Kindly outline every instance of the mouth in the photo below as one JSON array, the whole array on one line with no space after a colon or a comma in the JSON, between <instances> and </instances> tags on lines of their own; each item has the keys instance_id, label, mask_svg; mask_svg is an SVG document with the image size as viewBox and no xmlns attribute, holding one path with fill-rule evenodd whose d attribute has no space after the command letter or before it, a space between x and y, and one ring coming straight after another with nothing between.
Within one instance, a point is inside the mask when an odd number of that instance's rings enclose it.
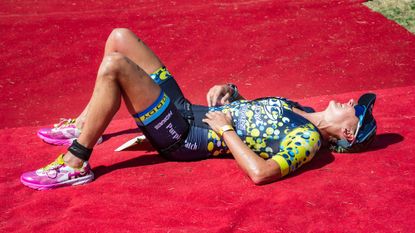
<instances>
[{"instance_id":1,"label":"mouth","mask_svg":"<svg viewBox=\"0 0 415 233\"><path fill-rule=\"evenodd\" d=\"M331 101L333 106L337 108L344 108L345 106L346 105L342 104L339 102L332 100L334 101Z\"/></svg>"}]
</instances>

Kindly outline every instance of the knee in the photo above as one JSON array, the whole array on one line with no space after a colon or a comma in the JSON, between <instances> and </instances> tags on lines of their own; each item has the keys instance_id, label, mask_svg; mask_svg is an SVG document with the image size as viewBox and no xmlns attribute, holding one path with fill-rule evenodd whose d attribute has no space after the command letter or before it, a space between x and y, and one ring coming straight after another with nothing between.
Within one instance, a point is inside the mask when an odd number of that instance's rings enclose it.
<instances>
[{"instance_id":1,"label":"knee","mask_svg":"<svg viewBox=\"0 0 415 233\"><path fill-rule=\"evenodd\" d=\"M128 58L122 54L117 52L112 52L105 56L102 62L99 73L99 76L104 77L116 78L120 72L122 72L128 63Z\"/></svg>"},{"instance_id":2,"label":"knee","mask_svg":"<svg viewBox=\"0 0 415 233\"><path fill-rule=\"evenodd\" d=\"M130 29L126 28L117 28L113 29L110 35L111 36L109 36L113 43L123 43L128 38L134 37L140 40Z\"/></svg>"}]
</instances>

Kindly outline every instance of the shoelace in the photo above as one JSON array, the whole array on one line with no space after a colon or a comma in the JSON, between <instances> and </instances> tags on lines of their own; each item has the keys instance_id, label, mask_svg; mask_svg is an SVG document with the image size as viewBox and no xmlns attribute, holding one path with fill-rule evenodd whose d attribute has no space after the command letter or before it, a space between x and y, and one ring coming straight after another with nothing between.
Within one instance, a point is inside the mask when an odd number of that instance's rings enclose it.
<instances>
[{"instance_id":1,"label":"shoelace","mask_svg":"<svg viewBox=\"0 0 415 233\"><path fill-rule=\"evenodd\" d=\"M62 164L64 163L59 161L59 157L63 157L64 154L60 154L62 155L59 155L58 159L57 159L51 163L42 168L42 170L46 172L46 171L57 168L58 167L61 165L64 165Z\"/></svg>"},{"instance_id":2,"label":"shoelace","mask_svg":"<svg viewBox=\"0 0 415 233\"><path fill-rule=\"evenodd\" d=\"M59 172L59 168L63 166L63 158L62 158L64 154L61 154L56 160L46 166L42 168L42 171L46 173L47 177L54 179L58 176Z\"/></svg>"},{"instance_id":3,"label":"shoelace","mask_svg":"<svg viewBox=\"0 0 415 233\"><path fill-rule=\"evenodd\" d=\"M56 129L69 126L70 125L75 124L76 119L68 118L70 119L62 118L61 118L59 123L55 124L54 123L54 128Z\"/></svg>"}]
</instances>

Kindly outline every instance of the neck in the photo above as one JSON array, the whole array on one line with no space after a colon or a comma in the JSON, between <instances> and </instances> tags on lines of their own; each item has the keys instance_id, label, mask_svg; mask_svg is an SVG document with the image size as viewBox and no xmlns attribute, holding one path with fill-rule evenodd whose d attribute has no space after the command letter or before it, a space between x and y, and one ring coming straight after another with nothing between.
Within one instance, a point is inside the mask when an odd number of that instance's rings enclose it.
<instances>
[{"instance_id":1,"label":"neck","mask_svg":"<svg viewBox=\"0 0 415 233\"><path fill-rule=\"evenodd\" d=\"M294 112L302 116L308 120L314 125L316 126L322 135L324 140L327 142L331 135L330 131L331 125L325 120L324 116L324 112L319 112L309 113L299 110L295 109Z\"/></svg>"}]
</instances>

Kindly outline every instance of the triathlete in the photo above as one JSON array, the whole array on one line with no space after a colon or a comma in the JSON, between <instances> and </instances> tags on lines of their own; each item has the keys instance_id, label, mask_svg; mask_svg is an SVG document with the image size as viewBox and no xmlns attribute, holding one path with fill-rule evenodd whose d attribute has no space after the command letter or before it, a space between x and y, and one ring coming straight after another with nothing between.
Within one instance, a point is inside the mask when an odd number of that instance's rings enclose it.
<instances>
[{"instance_id":1,"label":"triathlete","mask_svg":"<svg viewBox=\"0 0 415 233\"><path fill-rule=\"evenodd\" d=\"M101 136L120 106L122 99L141 130L156 150L167 159L182 161L198 160L225 154L232 154L241 169L257 184L270 183L294 171L312 159L325 141L336 151L345 152L361 151L375 138L376 123L371 112L376 96L372 94L364 94L357 103L351 100L347 103L330 102L324 111L316 112L288 99L277 97L270 97L251 100L245 100L234 84L217 85L211 88L207 94L208 106L193 105L183 95L174 78L156 55L134 33L127 29L114 29L106 42L104 58L99 68L92 97L86 108L77 119L63 121L49 129L41 129L37 134L46 142L59 145L70 145L66 153L60 154L55 161L40 169L22 174L21 181L24 185L40 190L87 183L93 181L94 175L88 162L94 146L102 140Z\"/></svg>"}]
</instances>

